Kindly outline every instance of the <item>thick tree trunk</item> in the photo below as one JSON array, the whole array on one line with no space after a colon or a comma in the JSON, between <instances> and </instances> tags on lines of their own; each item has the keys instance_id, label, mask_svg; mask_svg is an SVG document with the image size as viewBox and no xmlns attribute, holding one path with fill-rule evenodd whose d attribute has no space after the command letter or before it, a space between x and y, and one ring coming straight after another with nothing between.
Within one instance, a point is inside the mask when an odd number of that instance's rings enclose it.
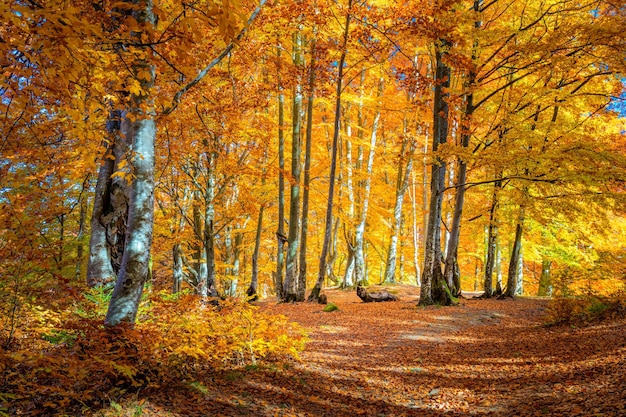
<instances>
[{"instance_id":1,"label":"thick tree trunk","mask_svg":"<svg viewBox=\"0 0 626 417\"><path fill-rule=\"evenodd\" d=\"M445 183L445 162L437 157L432 165L431 176L431 193L424 259L419 304L423 306L435 304L448 305L454 302L445 282L441 268L442 255L441 250L441 227L443 195ZM448 128L448 105L447 100L449 95L447 91L450 85L450 69L443 61L445 51L449 44L446 40L441 40L436 52L436 67L433 118L433 143L432 148L433 152L437 152L439 145L447 142Z\"/></svg>"},{"instance_id":2,"label":"thick tree trunk","mask_svg":"<svg viewBox=\"0 0 626 417\"><path fill-rule=\"evenodd\" d=\"M539 282L538 292L537 296L548 296L548 297L552 295L552 288L551 269L552 261L548 260L544 258L542 261L542 270Z\"/></svg>"},{"instance_id":3,"label":"thick tree trunk","mask_svg":"<svg viewBox=\"0 0 626 417\"><path fill-rule=\"evenodd\" d=\"M524 215L524 210L522 206L520 209L520 213L516 227L515 237L510 257L507 281L507 287L505 293L506 296L513 298L517 295L517 287L519 279L519 269L520 259L522 255L522 239Z\"/></svg>"},{"instance_id":4,"label":"thick tree trunk","mask_svg":"<svg viewBox=\"0 0 626 417\"><path fill-rule=\"evenodd\" d=\"M127 234L127 241L120 270L111 299L105 321L106 326L115 326L123 322L134 323L145 283L149 275L150 253L152 243L154 211L154 154L156 131L153 106L149 93L154 84L155 72L154 64L150 62L151 52L148 47L138 46L142 54L130 64L135 78L141 82L142 94L131 94L131 110L132 120L129 120L129 134L132 145L133 156L131 160L133 178L130 189ZM141 26L153 27L155 23L151 0L147 0L141 7L132 12L134 19ZM146 43L142 36L144 31L133 31L130 38L139 44ZM130 1L128 7L135 7Z\"/></svg>"},{"instance_id":5,"label":"thick tree trunk","mask_svg":"<svg viewBox=\"0 0 626 417\"><path fill-rule=\"evenodd\" d=\"M127 135L129 128L127 123L121 120L124 116L122 111L111 111L106 127L109 140L97 178L91 222L91 232L89 246L89 254L86 279L88 286L93 287L114 282L119 271L125 244L128 209L128 186L122 175L113 176L120 168L120 163L125 160L130 139Z\"/></svg>"}]
</instances>

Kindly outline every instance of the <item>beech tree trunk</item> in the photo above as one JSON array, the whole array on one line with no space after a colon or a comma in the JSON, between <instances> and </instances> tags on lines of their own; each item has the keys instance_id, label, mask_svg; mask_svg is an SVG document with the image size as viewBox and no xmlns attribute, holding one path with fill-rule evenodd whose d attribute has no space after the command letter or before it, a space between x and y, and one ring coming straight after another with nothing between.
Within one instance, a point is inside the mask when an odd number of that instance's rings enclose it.
<instances>
[{"instance_id":1,"label":"beech tree trunk","mask_svg":"<svg viewBox=\"0 0 626 417\"><path fill-rule=\"evenodd\" d=\"M484 297L489 298L493 296L493 273L494 269L497 245L498 229L498 223L497 212L499 204L499 192L502 187L502 180L497 180L494 184L494 188L490 213L488 231L487 253L485 265L484 288ZM497 177L501 177L500 173Z\"/></svg>"},{"instance_id":2,"label":"beech tree trunk","mask_svg":"<svg viewBox=\"0 0 626 417\"><path fill-rule=\"evenodd\" d=\"M99 286L114 282L119 271L125 246L128 211L128 198L129 189L123 175L113 175L117 172L124 173L120 170L121 162L125 160L130 142L128 122L121 120L125 117L123 112L119 110L113 110L109 116L106 126L109 141L98 174L95 191L93 210L91 220L91 232L89 246L89 254L86 279L89 287Z\"/></svg>"},{"instance_id":3,"label":"beech tree trunk","mask_svg":"<svg viewBox=\"0 0 626 417\"><path fill-rule=\"evenodd\" d=\"M312 38L310 53L309 75L306 124L305 153L303 188L302 214L300 243L299 276L298 278L299 288L305 288L307 279L307 250L308 224L310 185L311 155L313 128L314 91L315 85L315 67L316 63L315 54L315 44L316 40Z\"/></svg>"},{"instance_id":4,"label":"beech tree trunk","mask_svg":"<svg viewBox=\"0 0 626 417\"><path fill-rule=\"evenodd\" d=\"M303 101L302 84L299 76L295 87L292 108L292 140L290 194L290 206L287 245L286 270L285 280L283 286L283 302L295 302L304 301L305 288L300 288L298 277L298 270L297 266L299 243L299 228L300 216L301 144L302 106ZM302 44L302 35L298 29L293 37L293 61L299 75L303 65Z\"/></svg>"},{"instance_id":5,"label":"beech tree trunk","mask_svg":"<svg viewBox=\"0 0 626 417\"><path fill-rule=\"evenodd\" d=\"M333 132L332 149L329 181L328 202L326 211L324 239L321 254L317 281L312 291L316 293L315 297L319 297L327 267L327 258L331 239L332 219L333 202L337 160L338 141L340 129L341 107L341 100L344 65L347 53L347 45L353 0L349 0L347 10L342 43L342 50L338 66L335 111L335 116Z\"/></svg>"},{"instance_id":6,"label":"beech tree trunk","mask_svg":"<svg viewBox=\"0 0 626 417\"><path fill-rule=\"evenodd\" d=\"M276 235L277 237L277 261L275 277L275 283L274 281L276 295L279 300L283 300L284 246L287 240L284 226L285 206L285 179L284 134L283 130L284 122L284 95L282 90L282 86L279 82L278 107L278 148L279 170L278 199L278 223ZM281 50L280 44L277 49L277 55L278 61L280 64Z\"/></svg>"},{"instance_id":7,"label":"beech tree trunk","mask_svg":"<svg viewBox=\"0 0 626 417\"><path fill-rule=\"evenodd\" d=\"M250 301L256 301L258 298L258 274L259 270L258 266L262 232L263 217L265 206L261 205L259 212L256 231L254 251L252 257L252 273L251 282L249 287L246 292L247 296L249 297Z\"/></svg>"},{"instance_id":8,"label":"beech tree trunk","mask_svg":"<svg viewBox=\"0 0 626 417\"><path fill-rule=\"evenodd\" d=\"M522 239L524 215L524 211L523 207L520 207L520 214L516 226L515 236L510 258L507 281L507 287L505 293L506 296L513 298L518 294L517 288L521 271L519 267L522 254Z\"/></svg>"},{"instance_id":9,"label":"beech tree trunk","mask_svg":"<svg viewBox=\"0 0 626 417\"><path fill-rule=\"evenodd\" d=\"M381 111L379 102L372 126L365 178L363 182L362 191L362 196L359 215L359 222L356 227L355 232L355 250L354 254L355 268L355 283L363 285L367 284L364 248L365 228L366 227L371 189L371 182L378 130L380 121ZM382 96L384 87L384 80L382 77L379 81L377 97L378 96L379 101ZM362 116L359 116L360 130L363 131L362 120Z\"/></svg>"},{"instance_id":10,"label":"beech tree trunk","mask_svg":"<svg viewBox=\"0 0 626 417\"><path fill-rule=\"evenodd\" d=\"M402 222L402 212L404 197L410 181L413 160L413 156L415 149L415 143L411 141L405 136L402 145L400 161L406 161L406 165L400 164L397 175L396 194L394 209L394 214L391 237L387 253L387 258L384 276L384 282L391 283L395 283L395 276L398 241Z\"/></svg>"},{"instance_id":11,"label":"beech tree trunk","mask_svg":"<svg viewBox=\"0 0 626 417\"><path fill-rule=\"evenodd\" d=\"M127 240L120 269L105 320L106 326L115 326L123 322L134 323L145 283L148 277L153 231L154 207L154 154L156 131L153 104L149 95L155 79L155 66L150 60L152 53L147 46L134 46L142 53L130 64L135 79L140 80L142 92L138 94L131 94L131 110L132 120L128 119L129 127L127 138L131 139L133 155L131 160L133 179L130 187L127 232ZM132 16L140 27L153 27L155 23L151 0L147 0L141 7L133 9ZM131 39L139 45L146 43L141 35L145 33L141 30L131 32ZM129 8L137 7L131 1L127 1Z\"/></svg>"},{"instance_id":12,"label":"beech tree trunk","mask_svg":"<svg viewBox=\"0 0 626 417\"><path fill-rule=\"evenodd\" d=\"M544 258L542 261L542 270L539 282L538 292L537 296L548 296L548 297L552 295L552 290L551 267L552 261Z\"/></svg>"},{"instance_id":13,"label":"beech tree trunk","mask_svg":"<svg viewBox=\"0 0 626 417\"><path fill-rule=\"evenodd\" d=\"M449 305L453 301L444 279L441 267L442 256L441 247L441 228L443 193L445 185L445 173L446 169L444 160L436 158L431 169L431 192L424 258L419 305L425 306L434 304ZM437 47L436 56L435 90L434 97L433 141L432 149L435 153L441 144L447 142L448 128L448 89L450 85L450 69L443 61L449 42L442 39Z\"/></svg>"}]
</instances>

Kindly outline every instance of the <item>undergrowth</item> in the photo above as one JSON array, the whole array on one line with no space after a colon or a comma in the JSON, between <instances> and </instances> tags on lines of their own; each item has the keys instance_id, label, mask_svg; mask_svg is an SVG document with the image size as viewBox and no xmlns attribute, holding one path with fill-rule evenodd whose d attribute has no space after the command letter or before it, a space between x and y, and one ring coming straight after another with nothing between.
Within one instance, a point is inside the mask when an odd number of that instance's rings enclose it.
<instances>
[{"instance_id":1,"label":"undergrowth","mask_svg":"<svg viewBox=\"0 0 626 417\"><path fill-rule=\"evenodd\" d=\"M218 309L202 304L196 296L185 294L173 297L164 293L155 293L145 299L136 326L103 327L103 306L108 295L100 290L93 290L69 308L58 311L32 307L26 313L29 317L22 318L31 324L20 332L20 341L10 349L0 351L0 416L19 415L53 415L62 414L77 415L131 392L160 387L186 379L192 380L200 375L222 369L232 369L256 364L261 361L272 362L298 359L306 341L304 330L284 317L264 313L248 303L236 301L224 301Z\"/></svg>"},{"instance_id":2,"label":"undergrowth","mask_svg":"<svg viewBox=\"0 0 626 417\"><path fill-rule=\"evenodd\" d=\"M589 294L577 297L556 298L550 301L545 314L544 323L548 326L561 325L584 326L597 322L605 320L618 319L626 317L626 294L622 293L618 293L611 296L601 296L593 294Z\"/></svg>"}]
</instances>

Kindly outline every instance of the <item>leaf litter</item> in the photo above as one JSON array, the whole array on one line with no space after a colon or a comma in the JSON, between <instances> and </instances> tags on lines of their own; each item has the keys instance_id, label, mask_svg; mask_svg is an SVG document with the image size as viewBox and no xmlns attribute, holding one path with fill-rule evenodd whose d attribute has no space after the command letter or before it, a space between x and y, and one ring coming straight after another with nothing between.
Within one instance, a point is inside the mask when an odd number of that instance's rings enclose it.
<instances>
[{"instance_id":1,"label":"leaf litter","mask_svg":"<svg viewBox=\"0 0 626 417\"><path fill-rule=\"evenodd\" d=\"M419 288L406 285L392 287L401 300L387 303L362 303L353 291L327 290L328 299L338 306L338 310L326 313L321 305L308 303L282 304L269 300L258 303L263 310L284 315L306 327L311 339L299 362L266 364L235 371L220 371L212 374L203 381L185 381L140 393L142 415L197 416L425 416L433 415L548 416L626 416L626 383L623 377L626 370L626 320L613 320L582 328L567 326L545 327L542 320L548 301L544 299L488 300L463 299L457 307L416 307Z\"/></svg>"}]
</instances>

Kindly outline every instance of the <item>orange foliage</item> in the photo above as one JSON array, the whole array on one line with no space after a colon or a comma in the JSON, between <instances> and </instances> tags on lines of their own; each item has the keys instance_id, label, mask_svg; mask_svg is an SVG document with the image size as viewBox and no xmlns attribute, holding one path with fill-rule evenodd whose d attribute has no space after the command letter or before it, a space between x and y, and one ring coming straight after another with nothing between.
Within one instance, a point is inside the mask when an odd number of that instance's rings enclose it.
<instances>
[{"instance_id":1,"label":"orange foliage","mask_svg":"<svg viewBox=\"0 0 626 417\"><path fill-rule=\"evenodd\" d=\"M145 300L140 312L140 322L133 328L126 326L106 329L101 322L101 308L106 298L94 290L85 298L79 297L72 308L57 312L36 308L27 313L31 326L22 330L13 349L0 351L0 371L4 376L0 383L0 415L7 414L49 415L60 409L78 412L86 410L92 405L115 398L125 393L167 385L169 381L191 378L198 374L281 360L297 360L307 339L301 327L288 321L284 316L270 314L246 303L226 300L218 308L202 304L195 296L185 295L178 298L157 293Z\"/></svg>"}]
</instances>

